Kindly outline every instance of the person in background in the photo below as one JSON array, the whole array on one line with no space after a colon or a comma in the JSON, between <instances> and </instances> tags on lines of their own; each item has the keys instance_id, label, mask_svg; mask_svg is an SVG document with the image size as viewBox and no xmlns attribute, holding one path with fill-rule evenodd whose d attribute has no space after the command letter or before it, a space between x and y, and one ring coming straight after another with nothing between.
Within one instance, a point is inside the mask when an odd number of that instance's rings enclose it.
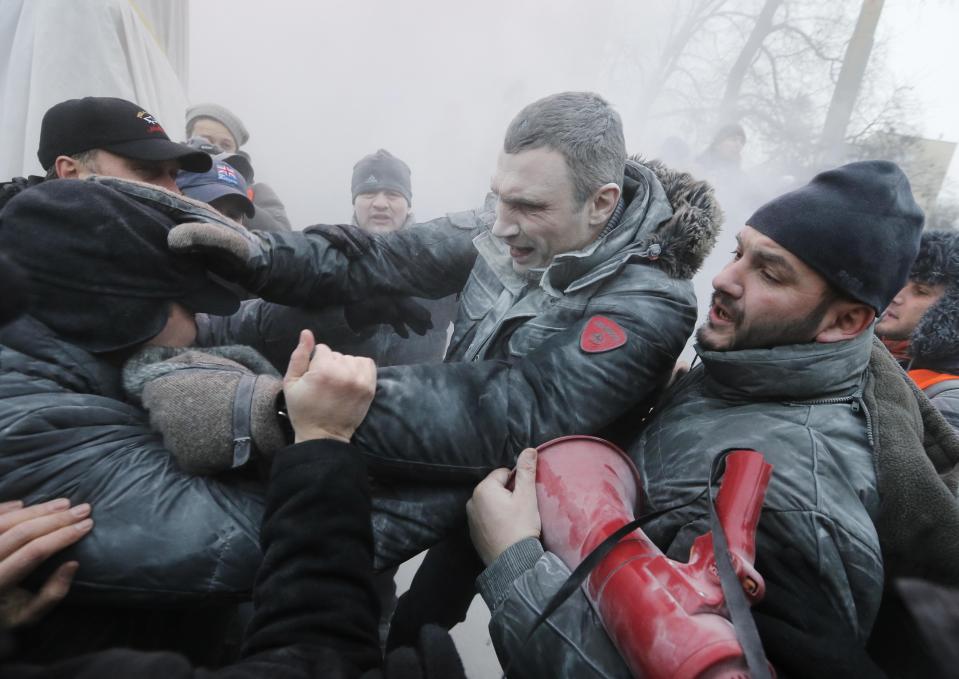
<instances>
[{"instance_id":1,"label":"person in background","mask_svg":"<svg viewBox=\"0 0 959 679\"><path fill-rule=\"evenodd\" d=\"M204 138L216 147L218 151L230 154L236 154L249 139L250 135L243 123L232 111L220 105L212 103L203 103L189 107L186 112L186 139L197 137ZM289 231L292 227L282 202L272 187L263 182L254 182L249 186L256 212L249 222L249 228L267 231Z\"/></svg>"},{"instance_id":2,"label":"person in background","mask_svg":"<svg viewBox=\"0 0 959 679\"><path fill-rule=\"evenodd\" d=\"M248 197L246 180L241 173L229 163L215 159L211 168L207 171L201 173L182 171L177 175L176 182L182 193L188 197L207 203L223 215L241 224L254 217L255 207Z\"/></svg>"},{"instance_id":3,"label":"person in background","mask_svg":"<svg viewBox=\"0 0 959 679\"><path fill-rule=\"evenodd\" d=\"M406 229L413 224L411 172L407 164L383 148L362 158L354 165L351 183L353 214L352 223L367 232L384 234ZM451 322L455 319L457 300L455 294L437 300L413 298L415 302L429 311L434 327L422 336L401 337L383 325L362 346L359 353L373 357L379 366L405 365L441 362L445 356Z\"/></svg>"},{"instance_id":4,"label":"person in background","mask_svg":"<svg viewBox=\"0 0 959 679\"><path fill-rule=\"evenodd\" d=\"M948 231L928 231L923 233L919 253L910 273L908 282L895 296L881 317L876 329L877 334L914 381L940 410L953 427L959 428L959 233Z\"/></svg>"}]
</instances>

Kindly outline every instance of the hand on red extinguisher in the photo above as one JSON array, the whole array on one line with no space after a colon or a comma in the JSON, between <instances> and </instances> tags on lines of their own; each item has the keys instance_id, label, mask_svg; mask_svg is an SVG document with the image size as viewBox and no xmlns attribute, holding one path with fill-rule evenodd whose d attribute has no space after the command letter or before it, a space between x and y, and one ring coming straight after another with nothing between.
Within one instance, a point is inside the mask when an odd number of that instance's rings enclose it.
<instances>
[{"instance_id":1,"label":"hand on red extinguisher","mask_svg":"<svg viewBox=\"0 0 959 679\"><path fill-rule=\"evenodd\" d=\"M541 534L541 522L538 508L535 482L537 451L528 447L519 456L515 471L514 487L511 491L507 486L511 472L505 468L496 469L477 485L471 498L467 503L467 513L471 538L480 557L487 566L497 559L507 548L519 541L529 537L539 538Z\"/></svg>"}]
</instances>

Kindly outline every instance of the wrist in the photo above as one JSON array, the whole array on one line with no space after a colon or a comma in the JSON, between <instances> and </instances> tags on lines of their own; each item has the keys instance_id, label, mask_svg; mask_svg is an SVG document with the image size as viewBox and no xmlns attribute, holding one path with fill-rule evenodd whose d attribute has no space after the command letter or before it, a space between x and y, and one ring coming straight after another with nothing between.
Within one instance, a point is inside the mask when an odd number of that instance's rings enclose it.
<instances>
[{"instance_id":1,"label":"wrist","mask_svg":"<svg viewBox=\"0 0 959 679\"><path fill-rule=\"evenodd\" d=\"M297 444L313 440L332 440L349 443L351 437L318 428L310 428L298 429L294 428L294 436L293 443Z\"/></svg>"},{"instance_id":2,"label":"wrist","mask_svg":"<svg viewBox=\"0 0 959 679\"><path fill-rule=\"evenodd\" d=\"M537 539L531 537L520 540L512 545L503 552L481 573L476 582L477 588L490 610L495 610L506 596L513 581L533 567L544 552L542 545Z\"/></svg>"}]
</instances>

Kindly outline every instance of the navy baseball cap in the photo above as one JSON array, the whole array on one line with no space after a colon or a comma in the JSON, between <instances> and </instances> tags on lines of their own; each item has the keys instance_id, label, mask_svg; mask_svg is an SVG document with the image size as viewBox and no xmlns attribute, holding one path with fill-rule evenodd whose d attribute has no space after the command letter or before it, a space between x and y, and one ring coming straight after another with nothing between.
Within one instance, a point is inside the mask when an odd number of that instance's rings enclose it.
<instances>
[{"instance_id":1,"label":"navy baseball cap","mask_svg":"<svg viewBox=\"0 0 959 679\"><path fill-rule=\"evenodd\" d=\"M203 173L210 168L211 160L207 154L182 144L171 141L163 128L155 118L135 103L112 97L85 97L81 99L71 99L55 105L45 113L41 125L40 140L37 156L44 170L49 170L59 155L68 156L96 149L102 149L124 157L150 161L176 160L182 169Z\"/></svg>"},{"instance_id":2,"label":"navy baseball cap","mask_svg":"<svg viewBox=\"0 0 959 679\"><path fill-rule=\"evenodd\" d=\"M211 168L205 172L190 172L182 171L177 175L176 183L185 196L208 203L228 195L237 196L242 199L244 214L249 217L253 217L256 210L247 193L247 184L242 174L230 164L220 160L214 160Z\"/></svg>"}]
</instances>

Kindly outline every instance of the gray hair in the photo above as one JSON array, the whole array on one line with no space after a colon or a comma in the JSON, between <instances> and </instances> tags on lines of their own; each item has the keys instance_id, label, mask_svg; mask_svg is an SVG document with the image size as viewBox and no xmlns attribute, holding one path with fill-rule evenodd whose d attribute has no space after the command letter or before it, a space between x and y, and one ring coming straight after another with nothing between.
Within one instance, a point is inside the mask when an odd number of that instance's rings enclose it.
<instances>
[{"instance_id":1,"label":"gray hair","mask_svg":"<svg viewBox=\"0 0 959 679\"><path fill-rule=\"evenodd\" d=\"M506 133L503 150L510 154L546 147L564 155L574 187L576 200L581 204L588 200L595 190L610 182L622 187L626 160L626 152L621 117L600 95L589 92L564 92L545 97L526 106L511 122Z\"/></svg>"}]
</instances>

